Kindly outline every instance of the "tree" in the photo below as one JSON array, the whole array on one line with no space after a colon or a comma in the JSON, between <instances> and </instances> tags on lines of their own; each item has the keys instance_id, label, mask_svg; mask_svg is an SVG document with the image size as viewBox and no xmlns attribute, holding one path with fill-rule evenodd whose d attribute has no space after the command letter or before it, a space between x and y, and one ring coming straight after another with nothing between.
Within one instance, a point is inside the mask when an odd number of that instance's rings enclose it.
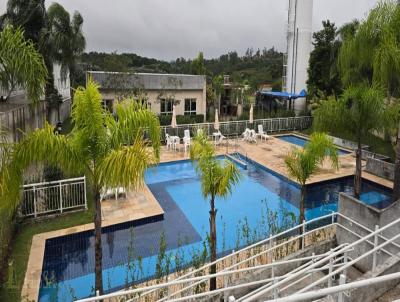
<instances>
[{"instance_id":1,"label":"tree","mask_svg":"<svg viewBox=\"0 0 400 302\"><path fill-rule=\"evenodd\" d=\"M389 104L398 101L400 94L400 38L399 34L400 28L400 7L396 1L384 1L379 3L369 14L366 20L355 26L355 30L348 29L346 37L339 53L339 67L343 81L347 85L352 85L360 83L367 82L371 85L379 86L386 91L386 103ZM400 197L400 113L396 118L397 126L391 126L397 129L396 155L395 166L395 174L393 194L393 199L397 201Z\"/></svg>"},{"instance_id":2,"label":"tree","mask_svg":"<svg viewBox=\"0 0 400 302\"><path fill-rule=\"evenodd\" d=\"M285 162L289 175L297 180L301 187L300 211L299 220L300 225L305 219L306 182L317 170L320 164L328 157L334 167L338 169L338 155L337 150L331 139L325 133L313 133L310 138L310 141L302 148L294 148L285 158Z\"/></svg>"},{"instance_id":3,"label":"tree","mask_svg":"<svg viewBox=\"0 0 400 302\"><path fill-rule=\"evenodd\" d=\"M198 56L192 61L191 66L192 73L198 75L205 75L207 74L207 70L205 66L203 52L199 52Z\"/></svg>"},{"instance_id":4,"label":"tree","mask_svg":"<svg viewBox=\"0 0 400 302\"><path fill-rule=\"evenodd\" d=\"M314 118L314 127L318 130L329 131L333 133L337 132L346 134L351 137L357 142L356 159L356 168L354 184L354 191L356 199L360 197L362 176L361 159L362 161L362 147L361 140L369 133L373 131L379 131L383 129L385 125L385 120L387 116L387 112L384 100L384 95L381 90L364 84L355 86L351 86L345 90L343 96L337 101L331 99L326 101L321 102L320 107L315 111Z\"/></svg>"},{"instance_id":5,"label":"tree","mask_svg":"<svg viewBox=\"0 0 400 302\"><path fill-rule=\"evenodd\" d=\"M340 91L340 82L339 75L336 71L335 41L336 33L336 25L328 20L322 22L323 26L323 29L313 34L314 43L313 41L314 48L310 55L308 74L308 82L307 82L309 94L316 97L324 97L334 95L338 95Z\"/></svg>"},{"instance_id":6,"label":"tree","mask_svg":"<svg viewBox=\"0 0 400 302\"><path fill-rule=\"evenodd\" d=\"M13 91L20 86L25 88L28 96L33 102L37 102L43 94L46 81L47 71L42 56L36 51L32 42L24 40L24 35L21 29L14 29L11 25L7 25L1 33L0 31L0 87L8 92L6 98L7 101Z\"/></svg>"},{"instance_id":7,"label":"tree","mask_svg":"<svg viewBox=\"0 0 400 302\"><path fill-rule=\"evenodd\" d=\"M220 109L220 107L222 94L224 91L224 79L222 75L218 75L213 78L213 80L212 84L215 95L216 96L215 99L218 103L217 107L219 111Z\"/></svg>"},{"instance_id":8,"label":"tree","mask_svg":"<svg viewBox=\"0 0 400 302\"><path fill-rule=\"evenodd\" d=\"M82 31L83 18L79 12L75 12L71 20L70 15L59 3L54 2L49 7L47 11L48 23L47 31L51 46L51 50L49 54L53 59L53 60L61 65L61 75L65 77L69 69L70 72L71 80L72 83L74 81L73 76L75 72L76 58L82 54L85 48L86 44L85 38Z\"/></svg>"},{"instance_id":9,"label":"tree","mask_svg":"<svg viewBox=\"0 0 400 302\"><path fill-rule=\"evenodd\" d=\"M94 222L95 226L95 289L102 293L103 289L102 270L101 213L100 192L105 188L124 187L128 189L137 189L142 185L145 170L151 165L158 162L160 146L160 131L158 118L140 104L130 100L120 103L116 109L118 118L117 120L106 110L101 107L101 97L97 85L89 81L86 88L80 87L75 91L72 113L74 128L67 136L55 134L53 128L48 125L27 135L16 147L13 163L15 172L10 182L21 184L22 178L21 171L32 163L45 161L51 165L59 167L67 173L79 174L83 173L89 180L95 204Z\"/></svg>"},{"instance_id":10,"label":"tree","mask_svg":"<svg viewBox=\"0 0 400 302\"><path fill-rule=\"evenodd\" d=\"M199 133L195 138L190 150L190 156L193 161L197 160L196 169L200 176L201 180L201 187L204 198L209 198L210 207L209 230L209 238L211 262L215 262L217 258L217 245L216 218L217 210L215 207L215 197L225 197L231 193L233 186L239 182L240 178L240 173L234 164L227 160L221 165L217 158L216 160L214 146L208 142L207 138L203 133ZM216 278L214 277L210 279L210 290L216 290ZM210 274L216 274L216 264L210 265Z\"/></svg>"}]
</instances>

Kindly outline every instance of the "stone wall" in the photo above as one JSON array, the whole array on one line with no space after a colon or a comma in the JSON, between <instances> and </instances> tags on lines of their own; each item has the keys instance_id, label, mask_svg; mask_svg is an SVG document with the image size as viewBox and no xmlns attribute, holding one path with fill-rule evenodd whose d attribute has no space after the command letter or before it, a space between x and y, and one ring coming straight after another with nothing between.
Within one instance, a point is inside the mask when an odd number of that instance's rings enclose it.
<instances>
[{"instance_id":1,"label":"stone wall","mask_svg":"<svg viewBox=\"0 0 400 302\"><path fill-rule=\"evenodd\" d=\"M394 180L394 171L395 165L391 163L381 160L369 157L367 159L366 167L366 171L377 176L391 180Z\"/></svg>"}]
</instances>

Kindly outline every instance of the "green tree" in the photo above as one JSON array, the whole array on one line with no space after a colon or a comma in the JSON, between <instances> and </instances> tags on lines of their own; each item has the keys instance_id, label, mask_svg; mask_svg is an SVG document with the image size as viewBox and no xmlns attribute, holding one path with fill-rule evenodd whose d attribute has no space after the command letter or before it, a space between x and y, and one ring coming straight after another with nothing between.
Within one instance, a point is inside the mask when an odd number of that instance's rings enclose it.
<instances>
[{"instance_id":1,"label":"green tree","mask_svg":"<svg viewBox=\"0 0 400 302\"><path fill-rule=\"evenodd\" d=\"M20 86L25 88L28 96L33 102L37 102L43 94L46 81L47 71L42 57L36 50L32 42L25 40L23 32L21 29L14 29L11 25L7 25L1 33L0 31L0 86L7 92L6 101L13 91Z\"/></svg>"},{"instance_id":2,"label":"green tree","mask_svg":"<svg viewBox=\"0 0 400 302\"><path fill-rule=\"evenodd\" d=\"M328 21L322 21L323 29L313 34L314 43L313 41L314 48L310 55L308 74L308 91L311 96L318 97L323 97L340 94L340 80L336 68L335 46L336 28L335 24Z\"/></svg>"},{"instance_id":3,"label":"green tree","mask_svg":"<svg viewBox=\"0 0 400 302\"><path fill-rule=\"evenodd\" d=\"M332 100L323 101L318 109L314 112L314 127L318 130L329 131L333 133L337 132L341 133L345 133L351 137L357 142L356 159L356 167L354 187L355 198L359 198L361 190L362 174L361 159L362 161L362 147L361 140L369 133L373 131L379 131L383 129L385 125L385 120L387 116L387 112L384 100L384 95L381 90L367 85L359 85L350 87L345 90L342 97L338 101Z\"/></svg>"},{"instance_id":4,"label":"green tree","mask_svg":"<svg viewBox=\"0 0 400 302\"><path fill-rule=\"evenodd\" d=\"M211 257L210 261L213 262L217 260L217 245L216 218L217 210L215 207L215 197L225 197L231 193L233 186L239 182L240 178L240 173L234 164L227 160L222 165L215 156L215 151L213 146L204 134L200 133L195 138L190 150L190 156L193 161L197 160L196 169L200 176L201 180L201 187L204 198L209 198L210 207L209 232L210 253ZM216 290L216 277L210 279L210 290ZM217 269L215 264L210 266L210 274L215 274Z\"/></svg>"},{"instance_id":5,"label":"green tree","mask_svg":"<svg viewBox=\"0 0 400 302\"><path fill-rule=\"evenodd\" d=\"M128 100L117 105L117 120L106 110L101 107L101 96L96 85L90 80L85 88L81 87L76 90L72 110L73 130L67 136L55 134L53 128L48 125L29 134L16 146L13 163L14 167L8 182L19 186L22 181L22 171L32 163L45 161L49 164L59 167L67 173L84 174L89 180L95 204L94 224L95 228L95 289L103 292L102 268L101 215L100 191L106 188L113 188L121 186L128 189L137 189L142 185L145 170L151 165L157 163L159 159L160 141L160 131L158 118L140 104Z\"/></svg>"},{"instance_id":6,"label":"green tree","mask_svg":"<svg viewBox=\"0 0 400 302\"><path fill-rule=\"evenodd\" d=\"M338 169L338 155L337 150L331 139L325 133L313 133L310 138L310 141L302 148L294 148L285 158L285 162L289 175L297 180L301 187L300 211L299 220L300 225L305 219L306 182L318 169L320 164L328 157L334 167Z\"/></svg>"},{"instance_id":7,"label":"green tree","mask_svg":"<svg viewBox=\"0 0 400 302\"><path fill-rule=\"evenodd\" d=\"M54 2L49 7L47 11L48 21L47 32L51 48L49 54L52 58L52 61L59 63L61 66L61 75L65 77L68 71L70 72L71 82L74 82L73 75L75 74L76 62L77 58L82 54L85 48L86 44L85 38L82 31L83 18L79 12L75 12L71 18L69 13L58 3Z\"/></svg>"},{"instance_id":8,"label":"green tree","mask_svg":"<svg viewBox=\"0 0 400 302\"><path fill-rule=\"evenodd\" d=\"M224 91L224 79L222 75L218 75L213 78L212 85L215 95L215 102L216 100L218 102L217 106L218 110L220 110L221 98Z\"/></svg>"},{"instance_id":9,"label":"green tree","mask_svg":"<svg viewBox=\"0 0 400 302\"><path fill-rule=\"evenodd\" d=\"M382 87L386 93L386 103L397 103L400 95L400 35L398 34L400 30L400 7L395 0L379 2L377 6L371 11L366 19L362 22L352 31L346 37L339 53L339 67L343 81L347 85L352 85L365 82L374 85ZM387 125L388 128L397 128L396 158L395 163L395 174L393 194L393 199L397 201L400 197L400 114L398 114L394 124L391 127Z\"/></svg>"},{"instance_id":10,"label":"green tree","mask_svg":"<svg viewBox=\"0 0 400 302\"><path fill-rule=\"evenodd\" d=\"M207 70L205 66L203 52L199 52L198 56L191 62L191 70L193 74L200 75L205 75L207 74Z\"/></svg>"}]
</instances>

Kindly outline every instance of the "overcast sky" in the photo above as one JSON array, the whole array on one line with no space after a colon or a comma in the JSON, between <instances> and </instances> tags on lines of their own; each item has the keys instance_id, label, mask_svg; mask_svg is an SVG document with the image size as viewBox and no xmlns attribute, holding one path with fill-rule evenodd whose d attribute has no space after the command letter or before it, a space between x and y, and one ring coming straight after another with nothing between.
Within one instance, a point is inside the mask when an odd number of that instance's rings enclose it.
<instances>
[{"instance_id":1,"label":"overcast sky","mask_svg":"<svg viewBox=\"0 0 400 302\"><path fill-rule=\"evenodd\" d=\"M231 50L237 50L241 55L249 47L257 48L270 47L274 46L281 51L285 50L286 44L284 26L287 19L287 0L58 0L70 12L77 10L84 16L84 31L87 41L87 50L105 51L132 52L145 56L170 60L180 57L191 58L196 56L199 51L203 51L207 58L216 57ZM362 18L376 4L378 0L314 0L314 11L313 26L315 31L321 27L321 20L330 19L339 25L357 18ZM0 0L0 12L5 10L6 0ZM53 1L46 1L48 5Z\"/></svg>"}]
</instances>

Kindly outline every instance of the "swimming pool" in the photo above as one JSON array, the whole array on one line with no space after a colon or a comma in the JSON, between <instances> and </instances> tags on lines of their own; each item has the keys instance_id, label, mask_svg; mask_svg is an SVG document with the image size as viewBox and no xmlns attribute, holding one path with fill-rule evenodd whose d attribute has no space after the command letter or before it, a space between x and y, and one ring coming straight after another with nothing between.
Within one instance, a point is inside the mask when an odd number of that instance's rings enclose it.
<instances>
[{"instance_id":1,"label":"swimming pool","mask_svg":"<svg viewBox=\"0 0 400 302\"><path fill-rule=\"evenodd\" d=\"M121 289L133 281L144 280L155 275L159 242L164 233L168 256L171 261L171 271L176 264L180 267L195 255L199 256L203 251L208 229L208 202L203 199L200 189L200 182L193 165L189 160L162 164L147 171L145 181L165 212L163 219L157 217L152 220L122 224L104 228L102 236L103 242L103 274L105 290ZM289 213L293 213L297 218L300 190L296 184L250 160L246 168L238 166L243 176L240 183L233 189L233 194L223 200L217 200L217 247L220 254L250 243L254 240L268 236L268 223L265 218L270 213L278 213L277 224L286 226L291 222ZM47 240L45 250L39 301L68 301L93 295L92 288L94 284L94 238L92 230ZM339 192L352 193L352 177L313 185L307 187L306 218L311 219L335 211ZM389 201L390 192L383 188L364 181L361 198L371 205L384 207Z\"/></svg>"},{"instance_id":2,"label":"swimming pool","mask_svg":"<svg viewBox=\"0 0 400 302\"><path fill-rule=\"evenodd\" d=\"M296 135L288 134L290 135L285 135L277 136L277 138L285 141L289 143L294 144L301 147L303 147L310 141L307 139ZM342 149L338 148L338 154L341 155L346 155L351 153L352 152Z\"/></svg>"}]
</instances>

